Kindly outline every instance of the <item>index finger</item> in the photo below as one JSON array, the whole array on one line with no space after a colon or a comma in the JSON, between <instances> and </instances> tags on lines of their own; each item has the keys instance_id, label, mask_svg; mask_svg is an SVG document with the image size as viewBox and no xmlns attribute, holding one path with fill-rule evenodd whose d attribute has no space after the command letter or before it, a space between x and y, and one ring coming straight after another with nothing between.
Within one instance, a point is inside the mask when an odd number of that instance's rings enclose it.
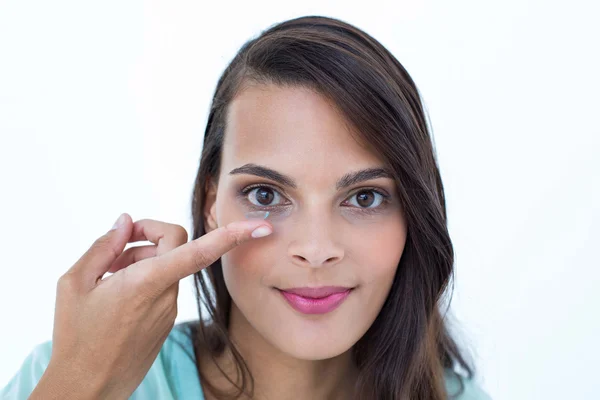
<instances>
[{"instance_id":1,"label":"index finger","mask_svg":"<svg viewBox=\"0 0 600 400\"><path fill-rule=\"evenodd\" d=\"M269 222L262 220L248 220L246 221L237 221L216 229L198 238L180 246L168 252L151 259L151 265L145 268L151 276L150 280L158 292L165 290L180 280L201 270L210 265L231 249L249 240L269 235L272 231L272 226Z\"/></svg>"}]
</instances>

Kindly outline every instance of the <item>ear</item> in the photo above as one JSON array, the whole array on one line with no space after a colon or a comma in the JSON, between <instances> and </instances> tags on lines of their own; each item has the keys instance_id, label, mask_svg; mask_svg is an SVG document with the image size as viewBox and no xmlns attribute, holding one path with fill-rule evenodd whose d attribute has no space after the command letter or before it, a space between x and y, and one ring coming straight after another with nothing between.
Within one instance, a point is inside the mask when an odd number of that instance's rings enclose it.
<instances>
[{"instance_id":1,"label":"ear","mask_svg":"<svg viewBox=\"0 0 600 400\"><path fill-rule=\"evenodd\" d=\"M205 229L207 233L217 228L218 227L216 213L217 184L214 182L212 178L208 178L206 184L205 189L205 193L204 216L206 224L205 225Z\"/></svg>"}]
</instances>

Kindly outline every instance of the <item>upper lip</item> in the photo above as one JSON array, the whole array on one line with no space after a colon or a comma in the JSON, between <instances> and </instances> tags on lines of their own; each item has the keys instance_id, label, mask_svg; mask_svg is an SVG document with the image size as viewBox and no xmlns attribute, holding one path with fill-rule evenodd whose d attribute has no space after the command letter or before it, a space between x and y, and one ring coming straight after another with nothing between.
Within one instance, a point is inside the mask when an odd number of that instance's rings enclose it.
<instances>
[{"instance_id":1,"label":"upper lip","mask_svg":"<svg viewBox=\"0 0 600 400\"><path fill-rule=\"evenodd\" d=\"M345 292L353 288L350 287L329 286L325 286L321 287L305 287L297 288L279 289L286 292L295 294L303 297L312 298L321 298L326 297L332 294L337 293Z\"/></svg>"}]
</instances>

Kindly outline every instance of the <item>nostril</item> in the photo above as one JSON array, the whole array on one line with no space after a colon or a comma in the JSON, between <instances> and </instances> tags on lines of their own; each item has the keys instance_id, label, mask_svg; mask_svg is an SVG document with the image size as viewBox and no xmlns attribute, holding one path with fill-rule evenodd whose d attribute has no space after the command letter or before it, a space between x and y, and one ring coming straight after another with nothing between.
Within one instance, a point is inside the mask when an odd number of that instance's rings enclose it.
<instances>
[{"instance_id":1,"label":"nostril","mask_svg":"<svg viewBox=\"0 0 600 400\"><path fill-rule=\"evenodd\" d=\"M297 255L296 255L293 257L300 259L300 261L305 262L309 261L305 258L301 256Z\"/></svg>"},{"instance_id":2,"label":"nostril","mask_svg":"<svg viewBox=\"0 0 600 400\"><path fill-rule=\"evenodd\" d=\"M321 262L320 263L315 261L314 263L302 256L298 255L294 255L293 257L299 261L303 263L313 264L318 265L324 265L332 263L334 263L340 258L335 256L334 257L330 257L326 259Z\"/></svg>"}]
</instances>

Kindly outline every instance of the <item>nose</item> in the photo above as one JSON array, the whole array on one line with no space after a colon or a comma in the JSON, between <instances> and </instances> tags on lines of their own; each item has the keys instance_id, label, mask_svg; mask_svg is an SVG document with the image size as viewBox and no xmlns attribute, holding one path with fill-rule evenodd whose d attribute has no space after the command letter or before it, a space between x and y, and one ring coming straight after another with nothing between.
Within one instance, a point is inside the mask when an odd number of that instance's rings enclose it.
<instances>
[{"instance_id":1,"label":"nose","mask_svg":"<svg viewBox=\"0 0 600 400\"><path fill-rule=\"evenodd\" d=\"M288 251L293 263L301 267L318 268L332 266L340 262L344 256L344 249L339 243L335 234L332 224L320 218L310 218L295 224L294 237L290 243Z\"/></svg>"}]
</instances>

